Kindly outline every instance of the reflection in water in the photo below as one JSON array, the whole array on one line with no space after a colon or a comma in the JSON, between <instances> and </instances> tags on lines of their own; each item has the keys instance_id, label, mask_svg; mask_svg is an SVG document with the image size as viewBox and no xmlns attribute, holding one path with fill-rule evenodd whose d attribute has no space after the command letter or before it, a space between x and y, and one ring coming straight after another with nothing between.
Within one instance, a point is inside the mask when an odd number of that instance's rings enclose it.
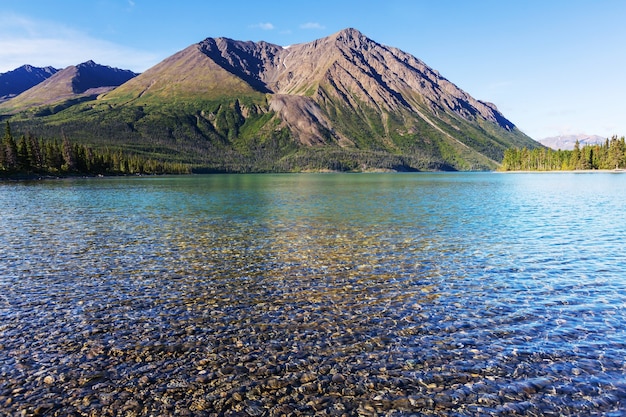
<instances>
[{"instance_id":1,"label":"reflection in water","mask_svg":"<svg viewBox=\"0 0 626 417\"><path fill-rule=\"evenodd\" d=\"M213 415L309 415L319 411L332 415L570 415L591 414L618 415L625 396L624 274L626 270L620 238L625 235L623 175L503 175L495 174L329 175L223 175L192 177L124 178L1 185L0 286L0 410L9 414L88 415L97 412L107 415Z\"/></svg>"}]
</instances>

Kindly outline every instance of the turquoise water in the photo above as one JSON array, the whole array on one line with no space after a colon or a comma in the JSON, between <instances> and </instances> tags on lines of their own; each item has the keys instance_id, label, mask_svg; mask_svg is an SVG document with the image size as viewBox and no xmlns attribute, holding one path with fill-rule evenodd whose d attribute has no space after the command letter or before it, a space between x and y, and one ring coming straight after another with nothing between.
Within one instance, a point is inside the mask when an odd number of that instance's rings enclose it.
<instances>
[{"instance_id":1,"label":"turquoise water","mask_svg":"<svg viewBox=\"0 0 626 417\"><path fill-rule=\"evenodd\" d=\"M233 175L82 179L0 184L0 412L15 413L47 404L48 415L85 414L106 407L126 406L130 398L137 403L136 413L174 413L176 406L199 415L215 412L269 415L286 404L302 415L325 409L353 415L619 415L626 402L626 248L626 175L608 173L574 174L419 173L392 174Z\"/></svg>"}]
</instances>

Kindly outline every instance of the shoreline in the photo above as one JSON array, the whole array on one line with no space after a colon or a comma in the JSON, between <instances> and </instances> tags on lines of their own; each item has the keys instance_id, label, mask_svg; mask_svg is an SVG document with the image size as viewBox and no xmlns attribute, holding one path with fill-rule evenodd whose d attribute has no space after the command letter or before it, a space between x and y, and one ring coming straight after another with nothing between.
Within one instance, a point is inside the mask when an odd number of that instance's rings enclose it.
<instances>
[{"instance_id":1,"label":"shoreline","mask_svg":"<svg viewBox=\"0 0 626 417\"><path fill-rule=\"evenodd\" d=\"M46 174L42 175L32 174L18 174L6 176L0 176L0 183L7 182L23 182L52 180L100 178L131 177L148 177L170 175L204 175L191 173L192 174L92 174L78 174L58 175ZM626 174L626 169L617 169L607 170L594 169L590 170L519 170L503 171L499 170L485 171L418 171L413 173L460 173L487 172L499 174L586 174L603 173ZM403 174L408 172L391 170L379 169L381 170L353 171L311 170L296 172L287 172L284 174L300 173L304 174L327 173L344 173L348 174L355 173L394 173ZM271 172L259 172L255 174L276 174Z\"/></svg>"},{"instance_id":2,"label":"shoreline","mask_svg":"<svg viewBox=\"0 0 626 417\"><path fill-rule=\"evenodd\" d=\"M511 173L523 173L532 174L536 173L545 174L555 173L572 174L581 174L604 173L615 173L617 174L626 173L626 169L589 169L587 170L521 170L503 171L497 170L492 172L496 173L500 173L504 174Z\"/></svg>"}]
</instances>

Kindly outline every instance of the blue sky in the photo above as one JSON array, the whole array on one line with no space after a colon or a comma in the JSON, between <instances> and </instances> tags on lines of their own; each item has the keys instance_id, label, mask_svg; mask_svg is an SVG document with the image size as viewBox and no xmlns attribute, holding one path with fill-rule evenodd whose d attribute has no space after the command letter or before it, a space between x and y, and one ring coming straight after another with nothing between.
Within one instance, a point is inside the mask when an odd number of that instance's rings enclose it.
<instances>
[{"instance_id":1,"label":"blue sky","mask_svg":"<svg viewBox=\"0 0 626 417\"><path fill-rule=\"evenodd\" d=\"M50 65L60 68L92 59L99 63L141 72L172 54L207 37L227 37L239 40L262 40L281 45L308 42L331 34L348 27L354 27L381 44L397 47L417 57L477 99L493 102L520 129L535 139L565 134L626 135L626 0L522 0L516 1L468 0L361 0L357 1L325 0L304 3L285 1L126 0L0 0L0 72L5 72L26 64L41 66Z\"/></svg>"}]
</instances>

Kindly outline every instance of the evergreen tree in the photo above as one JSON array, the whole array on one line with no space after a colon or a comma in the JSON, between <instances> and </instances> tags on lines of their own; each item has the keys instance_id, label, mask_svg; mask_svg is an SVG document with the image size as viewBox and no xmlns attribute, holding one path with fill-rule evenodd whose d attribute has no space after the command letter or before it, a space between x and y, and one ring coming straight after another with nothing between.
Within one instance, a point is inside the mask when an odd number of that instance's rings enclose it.
<instances>
[{"instance_id":1,"label":"evergreen tree","mask_svg":"<svg viewBox=\"0 0 626 417\"><path fill-rule=\"evenodd\" d=\"M17 146L18 164L19 170L29 172L31 168L31 161L29 155L29 151L25 135L22 135L19 142Z\"/></svg>"},{"instance_id":2,"label":"evergreen tree","mask_svg":"<svg viewBox=\"0 0 626 417\"><path fill-rule=\"evenodd\" d=\"M5 143L7 140L7 136L10 136L11 133L10 128L8 121L6 121L5 135L3 139L0 143L0 170L3 170L7 168L6 164L6 160Z\"/></svg>"},{"instance_id":3,"label":"evergreen tree","mask_svg":"<svg viewBox=\"0 0 626 417\"><path fill-rule=\"evenodd\" d=\"M39 169L43 167L44 163L40 145L38 140L34 136L31 132L28 135L27 143L30 167L34 168Z\"/></svg>"},{"instance_id":4,"label":"evergreen tree","mask_svg":"<svg viewBox=\"0 0 626 417\"><path fill-rule=\"evenodd\" d=\"M56 175L60 173L103 174L163 174L167 173L178 174L191 174L191 169L188 165L181 163L165 162L130 153L124 152L120 149L113 150L107 149L93 149L82 144L73 144L65 134L60 144L58 140L39 139L30 133L21 136L17 145L13 137L9 123L7 123L4 136L0 142L0 170L7 171L11 173L26 173L33 172Z\"/></svg>"},{"instance_id":5,"label":"evergreen tree","mask_svg":"<svg viewBox=\"0 0 626 417\"><path fill-rule=\"evenodd\" d=\"M626 166L626 138L622 137L619 139L615 136L602 144L586 145L581 147L579 141L576 142L573 150L562 150L554 151L550 149L506 149L500 170L568 170L591 169L614 169Z\"/></svg>"},{"instance_id":6,"label":"evergreen tree","mask_svg":"<svg viewBox=\"0 0 626 417\"><path fill-rule=\"evenodd\" d=\"M67 136L63 135L62 150L62 155L64 163L63 162L62 169L65 171L74 171L76 168L76 156L74 152L74 149L71 144Z\"/></svg>"},{"instance_id":7,"label":"evergreen tree","mask_svg":"<svg viewBox=\"0 0 626 417\"><path fill-rule=\"evenodd\" d=\"M5 169L13 170L17 168L18 162L18 157L17 146L13 138L9 122L6 122L5 133L2 144L4 152L3 164Z\"/></svg>"},{"instance_id":8,"label":"evergreen tree","mask_svg":"<svg viewBox=\"0 0 626 417\"><path fill-rule=\"evenodd\" d=\"M52 170L53 172L57 172L61 170L63 163L63 156L59 145L57 141L46 142L45 150L46 156L46 164L49 170Z\"/></svg>"},{"instance_id":9,"label":"evergreen tree","mask_svg":"<svg viewBox=\"0 0 626 417\"><path fill-rule=\"evenodd\" d=\"M618 169L623 158L623 152L620 146L620 142L617 137L618 136L613 136L609 142L608 155L609 161L609 165L611 169Z\"/></svg>"},{"instance_id":10,"label":"evergreen tree","mask_svg":"<svg viewBox=\"0 0 626 417\"><path fill-rule=\"evenodd\" d=\"M574 149L572 154L571 163L571 169L580 169L581 163L581 159L580 144L578 140L578 138L575 143Z\"/></svg>"}]
</instances>

